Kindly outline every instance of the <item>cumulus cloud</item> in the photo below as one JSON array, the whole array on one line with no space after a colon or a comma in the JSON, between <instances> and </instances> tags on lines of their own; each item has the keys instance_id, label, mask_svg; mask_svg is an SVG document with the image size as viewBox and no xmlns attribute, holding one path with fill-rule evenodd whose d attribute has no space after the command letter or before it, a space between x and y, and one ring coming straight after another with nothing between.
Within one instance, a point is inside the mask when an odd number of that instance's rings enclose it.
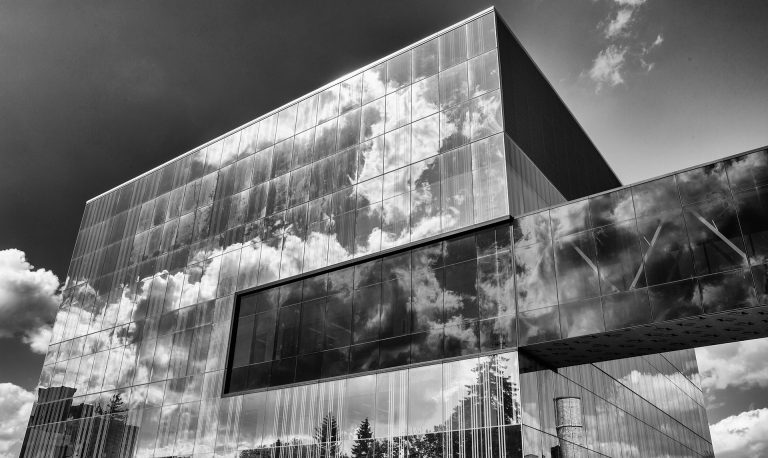
<instances>
[{"instance_id":1,"label":"cumulus cloud","mask_svg":"<svg viewBox=\"0 0 768 458\"><path fill-rule=\"evenodd\" d=\"M52 328L49 326L43 326L29 332L22 336L22 342L30 346L30 348L34 353L43 354L47 352L48 345L51 339L52 333Z\"/></svg>"},{"instance_id":2,"label":"cumulus cloud","mask_svg":"<svg viewBox=\"0 0 768 458\"><path fill-rule=\"evenodd\" d=\"M627 48L614 45L612 45L601 51L595 59L589 73L590 78L597 83L599 88L605 85L616 86L624 82L621 72L624 65Z\"/></svg>"},{"instance_id":3,"label":"cumulus cloud","mask_svg":"<svg viewBox=\"0 0 768 458\"><path fill-rule=\"evenodd\" d=\"M583 74L589 77L596 85L598 91L606 86L614 87L625 83L625 74L635 72L649 73L655 66L654 62L650 61L650 52L660 46L664 40L662 34L657 34L655 39L641 37L641 32L632 29L639 22L638 13L647 0L614 0L611 4L608 17L599 23L597 27L605 41L605 45L592 62L591 68Z\"/></svg>"},{"instance_id":4,"label":"cumulus cloud","mask_svg":"<svg viewBox=\"0 0 768 458\"><path fill-rule=\"evenodd\" d=\"M724 419L710 427L715 455L719 458L733 458L765 456L768 454L768 407L744 412Z\"/></svg>"},{"instance_id":5,"label":"cumulus cloud","mask_svg":"<svg viewBox=\"0 0 768 458\"><path fill-rule=\"evenodd\" d=\"M762 388L768 388L768 364L766 364L765 356L768 352L768 339L753 340L719 345L697 349L697 356L702 382L702 387L706 390L734 388L744 389L757 387Z\"/></svg>"},{"instance_id":6,"label":"cumulus cloud","mask_svg":"<svg viewBox=\"0 0 768 458\"><path fill-rule=\"evenodd\" d=\"M0 338L20 337L34 352L45 353L50 335L52 323L61 300L59 292L59 279L50 270L36 269L26 259L25 252L15 249L0 250Z\"/></svg>"},{"instance_id":7,"label":"cumulus cloud","mask_svg":"<svg viewBox=\"0 0 768 458\"><path fill-rule=\"evenodd\" d=\"M8 458L17 457L19 454L25 431L34 400L34 394L18 386L11 383L0 383L0 458Z\"/></svg>"},{"instance_id":8,"label":"cumulus cloud","mask_svg":"<svg viewBox=\"0 0 768 458\"><path fill-rule=\"evenodd\" d=\"M645 0L614 0L615 3L622 6L629 6L636 7L641 5L645 3L647 1Z\"/></svg>"},{"instance_id":9,"label":"cumulus cloud","mask_svg":"<svg viewBox=\"0 0 768 458\"><path fill-rule=\"evenodd\" d=\"M625 32L632 18L633 12L632 8L623 8L617 12L616 17L609 22L605 29L605 36L609 38L617 36Z\"/></svg>"}]
</instances>

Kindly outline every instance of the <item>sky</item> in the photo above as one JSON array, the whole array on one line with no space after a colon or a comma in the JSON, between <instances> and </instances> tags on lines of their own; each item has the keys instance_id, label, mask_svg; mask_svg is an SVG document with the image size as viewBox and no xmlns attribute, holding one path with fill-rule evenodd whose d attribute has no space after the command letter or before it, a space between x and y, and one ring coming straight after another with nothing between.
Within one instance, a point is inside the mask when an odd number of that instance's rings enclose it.
<instances>
[{"instance_id":1,"label":"sky","mask_svg":"<svg viewBox=\"0 0 768 458\"><path fill-rule=\"evenodd\" d=\"M133 2L0 1L0 345L0 456L15 456L24 429L47 342L50 322L59 300L58 282L64 279L86 200L355 69L492 5L488 2L467 0L274 2L215 2L193 1ZM624 184L627 184L768 144L768 27L768 3L760 0L675 0L506 0L495 5ZM708 404L709 418L718 457L768 456L768 363L765 359L768 341L758 340L698 350Z\"/></svg>"}]
</instances>

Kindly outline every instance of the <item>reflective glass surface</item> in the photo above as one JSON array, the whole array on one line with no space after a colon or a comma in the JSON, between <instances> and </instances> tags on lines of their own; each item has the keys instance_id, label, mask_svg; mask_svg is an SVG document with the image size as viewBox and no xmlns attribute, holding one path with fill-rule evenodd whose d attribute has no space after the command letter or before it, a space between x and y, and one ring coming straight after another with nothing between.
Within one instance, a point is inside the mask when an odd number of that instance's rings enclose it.
<instances>
[{"instance_id":1,"label":"reflective glass surface","mask_svg":"<svg viewBox=\"0 0 768 458\"><path fill-rule=\"evenodd\" d=\"M520 387L523 406L523 457L578 456L584 457L611 456L639 456L657 458L672 456L709 457L714 456L694 350L684 350L641 357L634 357L593 364L579 365L553 370L542 367L521 357Z\"/></svg>"},{"instance_id":2,"label":"reflective glass surface","mask_svg":"<svg viewBox=\"0 0 768 458\"><path fill-rule=\"evenodd\" d=\"M514 347L516 343L515 309L509 304L514 292L508 226L502 225L353 266L240 296L234 314L229 366L225 390L231 393L405 365L447 357L472 355L481 352L481 329L483 349L490 350Z\"/></svg>"}]
</instances>

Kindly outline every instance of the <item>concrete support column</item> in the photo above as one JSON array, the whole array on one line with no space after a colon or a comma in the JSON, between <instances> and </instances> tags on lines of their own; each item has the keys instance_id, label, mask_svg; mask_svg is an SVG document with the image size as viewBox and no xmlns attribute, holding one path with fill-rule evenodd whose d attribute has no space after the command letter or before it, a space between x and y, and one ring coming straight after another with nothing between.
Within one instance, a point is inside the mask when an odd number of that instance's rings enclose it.
<instances>
[{"instance_id":1,"label":"concrete support column","mask_svg":"<svg viewBox=\"0 0 768 458\"><path fill-rule=\"evenodd\" d=\"M557 436L559 440L560 458L580 458L584 456L583 449L577 445L584 445L584 435L581 404L581 399L577 397L559 397L555 399L555 416Z\"/></svg>"}]
</instances>

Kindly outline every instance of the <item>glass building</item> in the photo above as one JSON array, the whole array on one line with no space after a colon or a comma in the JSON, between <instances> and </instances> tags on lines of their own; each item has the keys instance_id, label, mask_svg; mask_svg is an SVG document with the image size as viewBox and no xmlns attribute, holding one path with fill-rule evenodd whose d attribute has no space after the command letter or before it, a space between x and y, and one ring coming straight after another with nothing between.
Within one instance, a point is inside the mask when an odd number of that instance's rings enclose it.
<instances>
[{"instance_id":1,"label":"glass building","mask_svg":"<svg viewBox=\"0 0 768 458\"><path fill-rule=\"evenodd\" d=\"M22 452L23 457L592 457L713 457L694 347L767 335L768 149L749 152L624 188L495 10L489 9L335 81L87 202Z\"/></svg>"}]
</instances>

